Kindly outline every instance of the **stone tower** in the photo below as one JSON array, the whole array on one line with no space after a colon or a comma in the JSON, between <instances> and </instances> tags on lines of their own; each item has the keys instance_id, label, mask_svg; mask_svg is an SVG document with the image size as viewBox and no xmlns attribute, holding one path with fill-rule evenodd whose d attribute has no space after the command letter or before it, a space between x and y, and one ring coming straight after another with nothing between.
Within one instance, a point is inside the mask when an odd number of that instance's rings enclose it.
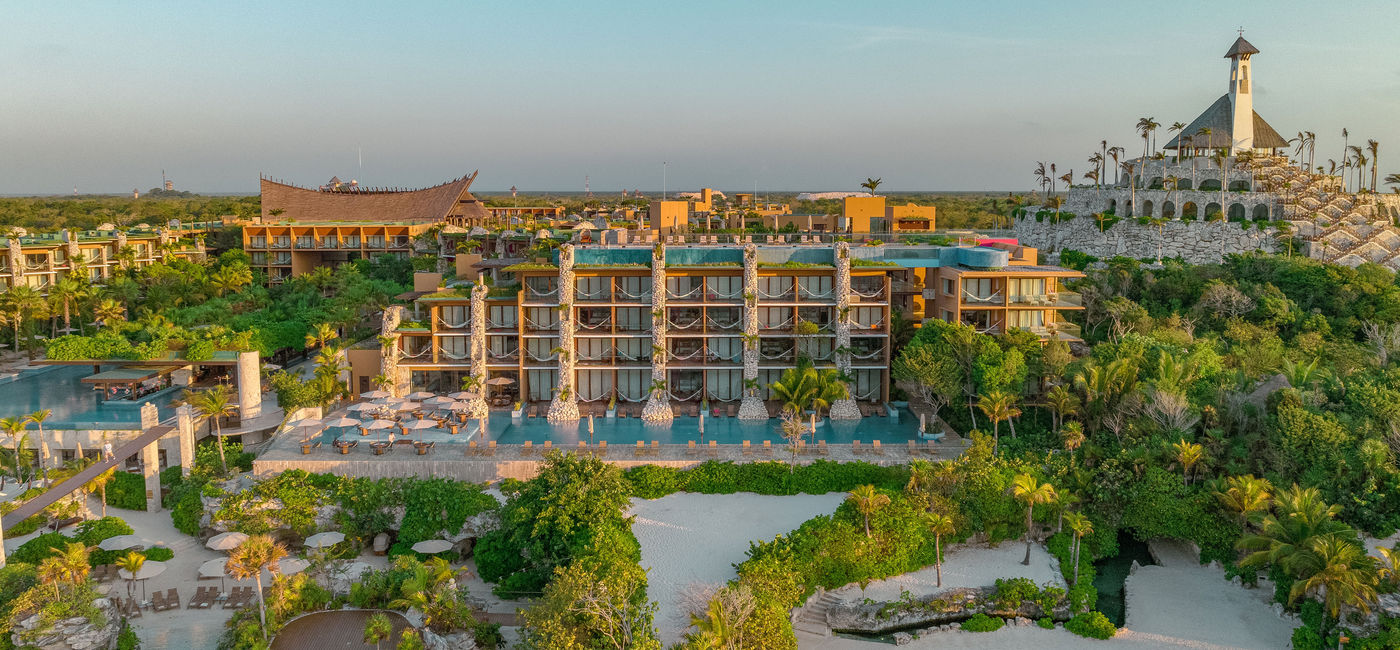
<instances>
[{"instance_id":1,"label":"stone tower","mask_svg":"<svg viewBox=\"0 0 1400 650\"><path fill-rule=\"evenodd\" d=\"M1251 54L1260 53L1258 49L1244 39L1241 33L1224 57L1232 60L1229 93L1232 110L1232 137L1231 152L1248 151L1254 149L1254 126L1251 85Z\"/></svg>"}]
</instances>

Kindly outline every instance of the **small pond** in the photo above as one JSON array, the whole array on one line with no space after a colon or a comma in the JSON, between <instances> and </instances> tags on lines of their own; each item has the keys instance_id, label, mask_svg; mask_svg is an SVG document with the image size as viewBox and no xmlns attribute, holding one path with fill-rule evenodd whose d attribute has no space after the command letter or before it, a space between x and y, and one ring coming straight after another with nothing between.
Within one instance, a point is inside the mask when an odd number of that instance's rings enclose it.
<instances>
[{"instance_id":1,"label":"small pond","mask_svg":"<svg viewBox=\"0 0 1400 650\"><path fill-rule=\"evenodd\" d=\"M1100 559L1094 563L1096 570L1094 583L1097 593L1097 610L1103 613L1115 625L1121 627L1124 623L1125 607L1124 584L1134 560L1140 565L1155 565L1146 543L1138 540L1126 531L1120 531L1118 538L1118 554L1114 557Z\"/></svg>"}]
</instances>

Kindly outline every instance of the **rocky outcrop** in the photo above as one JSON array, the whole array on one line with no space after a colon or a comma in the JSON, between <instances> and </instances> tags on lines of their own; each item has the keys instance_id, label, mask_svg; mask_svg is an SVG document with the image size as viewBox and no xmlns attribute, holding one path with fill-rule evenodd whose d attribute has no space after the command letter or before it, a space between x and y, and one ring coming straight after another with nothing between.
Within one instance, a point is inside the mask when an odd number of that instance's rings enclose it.
<instances>
[{"instance_id":1,"label":"rocky outcrop","mask_svg":"<svg viewBox=\"0 0 1400 650\"><path fill-rule=\"evenodd\" d=\"M743 270L744 302L743 320L744 328L743 379L750 381L758 379L760 355L759 328L757 306L758 282L756 252L756 246L752 243L744 245ZM740 420L767 420L769 416L763 401L756 395L753 389L745 388L738 415Z\"/></svg>"},{"instance_id":2,"label":"rocky outcrop","mask_svg":"<svg viewBox=\"0 0 1400 650\"><path fill-rule=\"evenodd\" d=\"M575 353L574 338L576 320L573 307L576 288L574 276L574 253L572 244L565 244L559 248L559 267L558 296L560 301L559 334L559 347L563 350L558 355L558 371L557 392L552 400L547 413L548 422L573 422L580 419L575 386L574 357Z\"/></svg>"},{"instance_id":3,"label":"rocky outcrop","mask_svg":"<svg viewBox=\"0 0 1400 650\"><path fill-rule=\"evenodd\" d=\"M40 614L34 614L14 623L11 639L16 646L44 650L110 650L116 648L120 627L120 619L112 602L105 597L96 599L91 603L101 614L93 619L83 616L77 616L61 620L43 628Z\"/></svg>"},{"instance_id":4,"label":"rocky outcrop","mask_svg":"<svg viewBox=\"0 0 1400 650\"><path fill-rule=\"evenodd\" d=\"M654 386L664 386L666 381L667 334L665 252L663 244L658 243L653 247L652 266L652 342L654 347L651 379ZM670 394L668 388L652 389L642 412L642 419L647 422L669 422L675 417L670 404Z\"/></svg>"},{"instance_id":5,"label":"rocky outcrop","mask_svg":"<svg viewBox=\"0 0 1400 650\"><path fill-rule=\"evenodd\" d=\"M837 242L836 246L835 263L836 268L835 283L838 316L835 329L836 362L839 373L844 376L851 376L851 331L849 314L851 307L851 261L849 257L849 245L845 242ZM862 418L858 405L848 392L848 397L833 402L829 414L831 420L858 420Z\"/></svg>"},{"instance_id":6,"label":"rocky outcrop","mask_svg":"<svg viewBox=\"0 0 1400 650\"><path fill-rule=\"evenodd\" d=\"M1063 600L1048 612L1034 601L1023 601L1017 608L1002 608L993 599L996 587L956 588L905 601L889 602L844 602L831 606L827 611L827 623L832 631L859 634L886 634L964 621L979 613L1011 619L1022 618L1033 620L1048 616L1057 621L1069 620L1071 613L1067 601Z\"/></svg>"}]
</instances>

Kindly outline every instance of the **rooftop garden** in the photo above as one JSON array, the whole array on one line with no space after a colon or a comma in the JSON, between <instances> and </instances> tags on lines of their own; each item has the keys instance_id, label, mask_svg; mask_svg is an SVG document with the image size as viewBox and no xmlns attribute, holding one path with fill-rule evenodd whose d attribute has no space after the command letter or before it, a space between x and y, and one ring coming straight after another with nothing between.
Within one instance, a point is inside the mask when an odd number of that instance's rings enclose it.
<instances>
[{"instance_id":1,"label":"rooftop garden","mask_svg":"<svg viewBox=\"0 0 1400 650\"><path fill-rule=\"evenodd\" d=\"M759 262L758 268L783 269L832 269L835 267L831 264L817 263L808 263L793 261L781 262L783 263Z\"/></svg>"},{"instance_id":2,"label":"rooftop garden","mask_svg":"<svg viewBox=\"0 0 1400 650\"><path fill-rule=\"evenodd\" d=\"M851 267L893 267L897 268L901 266L896 263L882 260L873 260L858 258L851 258Z\"/></svg>"},{"instance_id":3,"label":"rooftop garden","mask_svg":"<svg viewBox=\"0 0 1400 650\"><path fill-rule=\"evenodd\" d=\"M535 271L547 271L551 270L558 271L558 265L551 263L526 262L510 265L502 270L508 272Z\"/></svg>"}]
</instances>

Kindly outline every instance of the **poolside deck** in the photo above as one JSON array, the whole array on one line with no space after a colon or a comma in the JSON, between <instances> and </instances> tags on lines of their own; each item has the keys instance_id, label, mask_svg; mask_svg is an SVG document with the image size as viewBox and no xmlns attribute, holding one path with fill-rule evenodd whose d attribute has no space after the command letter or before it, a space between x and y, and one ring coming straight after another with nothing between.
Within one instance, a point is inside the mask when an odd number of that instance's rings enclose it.
<instances>
[{"instance_id":1,"label":"poolside deck","mask_svg":"<svg viewBox=\"0 0 1400 650\"><path fill-rule=\"evenodd\" d=\"M269 475L292 469L368 478L413 477L443 477L475 482L489 482L507 478L528 479L536 474L545 449L542 445L500 444L491 452L479 445L475 450L462 443L439 444L422 456L410 445L399 445L390 453L374 455L367 444L361 444L344 454L327 444L311 450L311 454L303 454L298 437L284 433L278 436L253 463L254 474ZM746 450L742 444L700 445L698 440L695 449L686 444L661 444L653 451L649 443L644 452L639 453L635 445L608 444L605 451L599 446L558 445L553 448L561 451L596 455L608 462L625 468L647 464L675 467L688 467L712 460L739 462L790 461L792 452L786 446L774 445L770 451L764 451L761 441L754 443ZM905 464L914 459L949 460L957 458L971 444L961 438L942 443L919 442L912 450L906 442L885 445L877 452L871 444L831 444L824 450L810 444L798 457L798 463L810 463L819 459L841 462L862 461L885 465Z\"/></svg>"}]
</instances>

